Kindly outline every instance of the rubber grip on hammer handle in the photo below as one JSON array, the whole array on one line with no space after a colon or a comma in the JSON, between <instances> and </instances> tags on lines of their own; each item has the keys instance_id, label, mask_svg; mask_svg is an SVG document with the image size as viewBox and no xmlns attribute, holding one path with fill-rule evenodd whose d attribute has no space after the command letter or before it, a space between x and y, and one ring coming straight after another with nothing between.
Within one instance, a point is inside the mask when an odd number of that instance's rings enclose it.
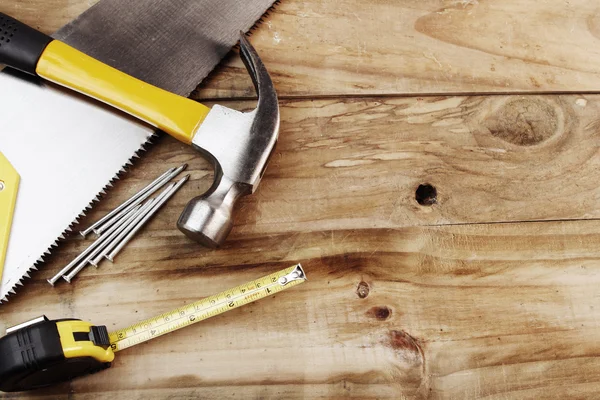
<instances>
[{"instance_id":1,"label":"rubber grip on hammer handle","mask_svg":"<svg viewBox=\"0 0 600 400\"><path fill-rule=\"evenodd\" d=\"M43 52L47 46L53 39L49 36L5 14L0 13L0 63L29 74L36 75L36 66Z\"/></svg>"}]
</instances>

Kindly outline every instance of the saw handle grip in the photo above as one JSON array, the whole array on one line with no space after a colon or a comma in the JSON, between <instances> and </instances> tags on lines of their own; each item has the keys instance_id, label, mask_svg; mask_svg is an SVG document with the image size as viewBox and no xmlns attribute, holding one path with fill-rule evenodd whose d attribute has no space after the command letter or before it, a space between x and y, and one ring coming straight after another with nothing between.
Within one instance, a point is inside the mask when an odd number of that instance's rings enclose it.
<instances>
[{"instance_id":1,"label":"saw handle grip","mask_svg":"<svg viewBox=\"0 0 600 400\"><path fill-rule=\"evenodd\" d=\"M30 27L5 14L0 13L0 65L1 63L29 74L36 75L36 66L44 50L53 39L49 36Z\"/></svg>"}]
</instances>

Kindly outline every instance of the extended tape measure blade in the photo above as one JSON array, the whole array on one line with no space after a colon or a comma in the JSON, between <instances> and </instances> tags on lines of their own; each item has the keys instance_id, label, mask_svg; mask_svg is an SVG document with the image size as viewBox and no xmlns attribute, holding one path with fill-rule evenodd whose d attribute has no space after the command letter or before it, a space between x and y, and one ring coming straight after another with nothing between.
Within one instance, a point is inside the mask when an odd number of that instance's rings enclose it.
<instances>
[{"instance_id":1,"label":"extended tape measure blade","mask_svg":"<svg viewBox=\"0 0 600 400\"><path fill-rule=\"evenodd\" d=\"M135 345L166 334L255 301L269 296L302 283L307 279L302 265L298 264L239 286L208 297L201 300L149 319L109 334L111 346L114 352L122 350Z\"/></svg>"}]
</instances>

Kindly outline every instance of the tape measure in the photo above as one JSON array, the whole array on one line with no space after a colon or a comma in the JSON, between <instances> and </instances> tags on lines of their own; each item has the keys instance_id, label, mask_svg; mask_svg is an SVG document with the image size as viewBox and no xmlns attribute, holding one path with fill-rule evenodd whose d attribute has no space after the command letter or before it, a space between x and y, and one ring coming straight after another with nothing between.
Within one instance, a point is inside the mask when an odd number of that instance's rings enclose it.
<instances>
[{"instance_id":1,"label":"tape measure","mask_svg":"<svg viewBox=\"0 0 600 400\"><path fill-rule=\"evenodd\" d=\"M48 386L100 371L109 367L114 359L114 353L135 345L166 334L214 316L274 294L304 282L306 277L301 265L298 264L283 270L149 319L109 334L105 326L94 326L90 323L74 319L50 320L43 316L7 329L7 334L0 339L0 391L11 392L30 390Z\"/></svg>"}]
</instances>

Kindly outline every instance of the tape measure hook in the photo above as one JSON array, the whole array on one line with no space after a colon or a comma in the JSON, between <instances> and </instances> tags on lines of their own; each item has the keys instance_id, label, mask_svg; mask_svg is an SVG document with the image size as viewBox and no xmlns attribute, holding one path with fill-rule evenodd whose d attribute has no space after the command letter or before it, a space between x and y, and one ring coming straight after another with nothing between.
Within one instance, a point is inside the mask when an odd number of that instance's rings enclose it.
<instances>
[{"instance_id":1,"label":"tape measure hook","mask_svg":"<svg viewBox=\"0 0 600 400\"><path fill-rule=\"evenodd\" d=\"M302 268L301 264L298 264L294 270L288 274L283 276L279 278L278 283L283 286L284 286L293 281L300 280L305 280L307 279L304 271Z\"/></svg>"}]
</instances>

